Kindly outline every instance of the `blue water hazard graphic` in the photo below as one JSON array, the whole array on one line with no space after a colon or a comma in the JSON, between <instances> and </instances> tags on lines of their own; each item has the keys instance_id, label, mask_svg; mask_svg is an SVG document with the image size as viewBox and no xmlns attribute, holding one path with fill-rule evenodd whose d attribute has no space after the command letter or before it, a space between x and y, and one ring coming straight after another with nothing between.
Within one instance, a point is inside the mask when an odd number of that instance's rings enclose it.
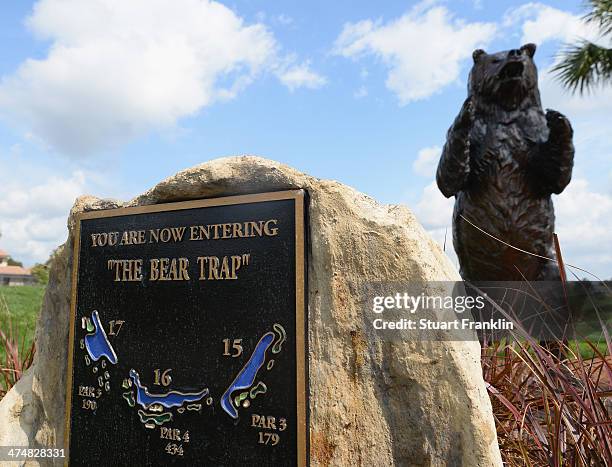
<instances>
[{"instance_id":1,"label":"blue water hazard graphic","mask_svg":"<svg viewBox=\"0 0 612 467\"><path fill-rule=\"evenodd\" d=\"M111 364L116 364L118 360L115 351L109 341L99 318L98 312L95 309L92 313L92 319L94 327L94 332L86 335L84 339L87 352L93 361L97 361L103 356L107 358Z\"/></svg>"},{"instance_id":2,"label":"blue water hazard graphic","mask_svg":"<svg viewBox=\"0 0 612 467\"><path fill-rule=\"evenodd\" d=\"M231 399L231 394L235 391L251 387L252 386L259 370L264 363L267 351L275 339L275 334L271 331L262 336L246 365L242 369L238 374L233 382L224 393L221 399L221 406L226 413L236 420L238 417L238 412Z\"/></svg>"},{"instance_id":3,"label":"blue water hazard graphic","mask_svg":"<svg viewBox=\"0 0 612 467\"><path fill-rule=\"evenodd\" d=\"M209 391L207 387L196 393L185 393L173 390L163 394L150 394L147 387L143 386L140 381L139 375L134 369L130 369L129 375L136 389L136 402L145 409L155 404L161 405L167 408L179 407L186 403L197 401L208 395Z\"/></svg>"}]
</instances>

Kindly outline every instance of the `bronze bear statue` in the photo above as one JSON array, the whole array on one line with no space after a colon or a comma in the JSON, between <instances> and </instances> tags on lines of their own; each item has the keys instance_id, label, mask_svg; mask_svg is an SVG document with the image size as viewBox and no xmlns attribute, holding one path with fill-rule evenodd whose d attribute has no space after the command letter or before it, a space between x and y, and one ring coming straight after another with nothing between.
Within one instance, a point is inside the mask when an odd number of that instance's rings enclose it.
<instances>
[{"instance_id":1,"label":"bronze bear statue","mask_svg":"<svg viewBox=\"0 0 612 467\"><path fill-rule=\"evenodd\" d=\"M554 211L551 194L560 194L570 181L574 159L573 131L568 118L553 110L543 111L538 88L537 71L533 58L536 48L535 44L527 44L518 49L489 54L480 49L473 52L473 66L469 76L468 96L448 133L436 174L437 185L446 198L455 196L453 220L453 242L460 264L460 272L463 279L473 281L556 280L560 277L556 263L523 253L507 245L539 255L553 258Z\"/></svg>"}]
</instances>

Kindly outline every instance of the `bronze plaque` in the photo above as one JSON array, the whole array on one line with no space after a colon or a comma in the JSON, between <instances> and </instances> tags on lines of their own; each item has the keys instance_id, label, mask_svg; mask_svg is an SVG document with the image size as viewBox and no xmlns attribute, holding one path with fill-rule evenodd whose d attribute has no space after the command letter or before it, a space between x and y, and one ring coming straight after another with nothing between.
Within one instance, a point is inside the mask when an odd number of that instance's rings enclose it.
<instances>
[{"instance_id":1,"label":"bronze plaque","mask_svg":"<svg viewBox=\"0 0 612 467\"><path fill-rule=\"evenodd\" d=\"M295 190L81 213L78 217L74 250L73 284L66 406L66 448L71 465L165 465L169 464L230 466L241 465L286 466L307 464L307 430L305 262L305 191Z\"/></svg>"}]
</instances>

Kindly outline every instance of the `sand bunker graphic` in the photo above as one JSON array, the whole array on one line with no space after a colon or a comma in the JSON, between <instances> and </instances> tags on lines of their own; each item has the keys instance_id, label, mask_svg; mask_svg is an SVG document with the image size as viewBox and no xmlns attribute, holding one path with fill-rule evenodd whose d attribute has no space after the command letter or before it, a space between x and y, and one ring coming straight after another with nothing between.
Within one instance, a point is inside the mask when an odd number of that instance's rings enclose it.
<instances>
[{"instance_id":1,"label":"sand bunker graphic","mask_svg":"<svg viewBox=\"0 0 612 467\"><path fill-rule=\"evenodd\" d=\"M268 388L265 383L261 381L255 382L259 372L266 362L267 353L270 348L273 355L280 353L282 346L286 339L286 331L280 324L276 323L273 326L273 331L268 332L261 337L247 363L245 364L221 398L221 407L228 415L234 419L238 418L238 408L242 407L247 409L250 405L250 400L255 399L257 395L266 393ZM274 363L274 359L269 359L266 365L266 370L272 370ZM242 391L235 395L237 391Z\"/></svg>"}]
</instances>

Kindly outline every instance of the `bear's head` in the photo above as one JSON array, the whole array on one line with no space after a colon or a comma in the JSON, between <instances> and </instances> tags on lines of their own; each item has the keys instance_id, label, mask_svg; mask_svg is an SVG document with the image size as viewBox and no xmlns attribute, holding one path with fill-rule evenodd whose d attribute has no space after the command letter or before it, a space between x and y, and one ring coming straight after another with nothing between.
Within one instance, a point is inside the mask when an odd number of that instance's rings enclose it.
<instances>
[{"instance_id":1,"label":"bear's head","mask_svg":"<svg viewBox=\"0 0 612 467\"><path fill-rule=\"evenodd\" d=\"M474 64L469 77L468 91L471 96L489 105L495 106L499 105L505 110L509 111L517 109L527 100L532 100L539 105L539 95L537 85L537 70L533 60L536 49L535 44L526 44L519 49L515 49L489 54L480 49L473 51Z\"/></svg>"}]
</instances>

